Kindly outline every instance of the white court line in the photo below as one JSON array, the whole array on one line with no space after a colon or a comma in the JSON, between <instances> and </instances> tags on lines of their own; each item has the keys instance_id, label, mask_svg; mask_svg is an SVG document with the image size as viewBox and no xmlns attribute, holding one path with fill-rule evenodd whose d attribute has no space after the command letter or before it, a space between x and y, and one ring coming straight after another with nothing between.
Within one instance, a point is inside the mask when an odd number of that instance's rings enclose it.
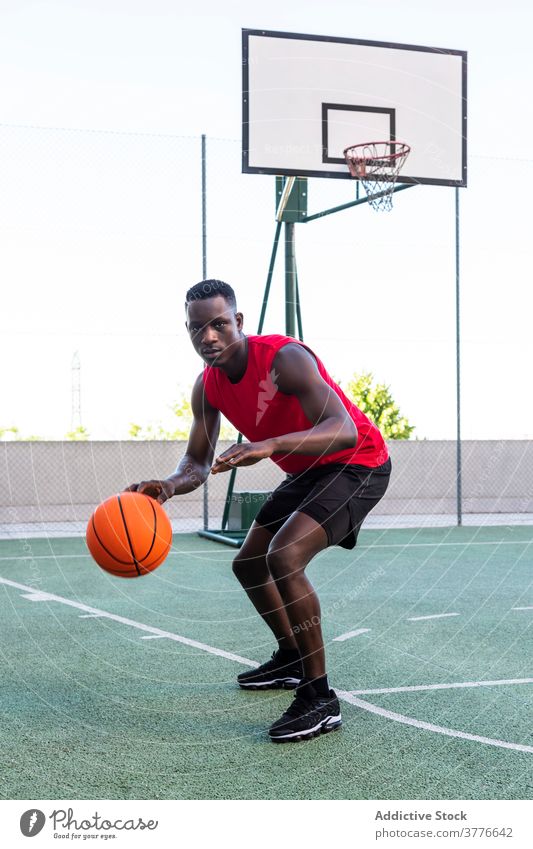
<instances>
[{"instance_id":1,"label":"white court line","mask_svg":"<svg viewBox=\"0 0 533 849\"><path fill-rule=\"evenodd\" d=\"M47 594L42 592L33 590L32 592L21 596L23 598L33 601L41 601L47 599Z\"/></svg>"},{"instance_id":2,"label":"white court line","mask_svg":"<svg viewBox=\"0 0 533 849\"><path fill-rule=\"evenodd\" d=\"M161 639L165 638L161 635L158 634L156 635L143 636L139 639L146 640Z\"/></svg>"},{"instance_id":3,"label":"white court line","mask_svg":"<svg viewBox=\"0 0 533 849\"><path fill-rule=\"evenodd\" d=\"M13 557L5 556L0 557L0 561L31 561L43 559L67 559L88 558L92 555L83 553L83 554L43 555L29 555L11 556Z\"/></svg>"},{"instance_id":4,"label":"white court line","mask_svg":"<svg viewBox=\"0 0 533 849\"><path fill-rule=\"evenodd\" d=\"M462 546L466 547L477 546L489 546L522 545L528 546L533 545L533 539L515 541L511 540L499 541L468 541L425 543L406 542L362 545L357 545L357 550L363 550L398 548L433 548ZM32 561L44 559L51 559L55 560L64 559L89 558L92 556L88 553L81 554L63 554L0 556L0 561ZM211 549L205 551L185 550L171 550L166 557L189 555L196 555L204 553L213 553Z\"/></svg>"},{"instance_id":5,"label":"white court line","mask_svg":"<svg viewBox=\"0 0 533 849\"><path fill-rule=\"evenodd\" d=\"M523 752L533 753L533 747L470 734L453 729L428 723L387 710L361 699L347 691L338 690L337 694L340 699L350 704L390 720L422 729L452 737ZM175 641L189 645L212 654L224 657L252 668L257 668L259 664L251 660L177 635L157 628L153 628L129 619L102 611L55 595L42 593L48 600L57 602L93 613L101 614L102 616L138 629L166 637ZM0 577L0 583L25 591L31 592L31 588L13 581Z\"/></svg>"},{"instance_id":6,"label":"white court line","mask_svg":"<svg viewBox=\"0 0 533 849\"><path fill-rule=\"evenodd\" d=\"M104 618L108 619L163 637L170 639L201 650L211 654L223 657L254 668L260 665L256 662L240 656L164 630L152 627L124 617L104 611L49 593L41 592L38 600L47 601L53 601L73 607ZM31 597L36 596L31 587L0 577L0 583L31 593Z\"/></svg>"},{"instance_id":7,"label":"white court line","mask_svg":"<svg viewBox=\"0 0 533 849\"><path fill-rule=\"evenodd\" d=\"M533 678L526 678L522 679L506 679L490 681L464 682L441 684L407 686L391 688L370 689L362 690L350 690L351 695L363 695L384 694L406 692L412 692L461 688L472 688L488 686L494 686L524 684L533 684Z\"/></svg>"},{"instance_id":8,"label":"white court line","mask_svg":"<svg viewBox=\"0 0 533 849\"><path fill-rule=\"evenodd\" d=\"M526 607L515 607L511 610L518 611L533 610L533 606L528 606Z\"/></svg>"},{"instance_id":9,"label":"white court line","mask_svg":"<svg viewBox=\"0 0 533 849\"><path fill-rule=\"evenodd\" d=\"M98 613L93 613L89 614L80 614L79 618L101 618L102 614Z\"/></svg>"},{"instance_id":10,"label":"white court line","mask_svg":"<svg viewBox=\"0 0 533 849\"><path fill-rule=\"evenodd\" d=\"M29 554L8 556L6 555L0 556L0 561L9 561L49 559L65 559L90 558L93 556L88 552L83 553L61 554ZM207 551L203 550L194 550L174 548L169 551L167 557L179 555L193 555L195 556L203 554L218 554L211 550ZM15 542L18 540L5 540L0 537L0 543L7 541ZM214 558L209 562L216 562ZM39 540L46 538L38 538Z\"/></svg>"},{"instance_id":11,"label":"white court line","mask_svg":"<svg viewBox=\"0 0 533 849\"><path fill-rule=\"evenodd\" d=\"M346 691L337 691L338 697L351 704L364 710L394 721L421 729L448 736L499 747L533 754L533 746L528 746L472 734L422 721L394 712L385 709L361 699Z\"/></svg>"},{"instance_id":12,"label":"white court line","mask_svg":"<svg viewBox=\"0 0 533 849\"><path fill-rule=\"evenodd\" d=\"M432 547L437 548L455 546L485 546L490 545L494 546L511 545L524 545L529 546L533 544L533 540L527 540L513 541L509 540L495 541L457 541L429 543L414 543L410 542L396 543L379 543L367 545L357 545L357 550L364 549L399 548L419 548Z\"/></svg>"},{"instance_id":13,"label":"white court line","mask_svg":"<svg viewBox=\"0 0 533 849\"><path fill-rule=\"evenodd\" d=\"M333 641L344 641L368 632L372 629L364 628L354 630L341 635L333 639Z\"/></svg>"},{"instance_id":14,"label":"white court line","mask_svg":"<svg viewBox=\"0 0 533 849\"><path fill-rule=\"evenodd\" d=\"M459 616L459 613L443 613L445 614L424 615L426 616L413 617L407 618L406 621L418 621L435 619L451 617Z\"/></svg>"}]
</instances>

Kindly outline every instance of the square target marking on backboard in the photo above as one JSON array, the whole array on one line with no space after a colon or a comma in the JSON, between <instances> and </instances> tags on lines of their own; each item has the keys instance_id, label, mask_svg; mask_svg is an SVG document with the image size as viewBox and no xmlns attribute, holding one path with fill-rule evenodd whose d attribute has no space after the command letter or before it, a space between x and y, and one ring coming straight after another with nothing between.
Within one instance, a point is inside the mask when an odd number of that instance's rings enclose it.
<instances>
[{"instance_id":1,"label":"square target marking on backboard","mask_svg":"<svg viewBox=\"0 0 533 849\"><path fill-rule=\"evenodd\" d=\"M368 140L396 141L396 122L394 109L356 105L340 104L330 104L324 103L322 107L322 135L323 151L322 162L327 163L345 164L345 158L343 152L347 145L345 141L347 137L356 138L364 138Z\"/></svg>"}]
</instances>

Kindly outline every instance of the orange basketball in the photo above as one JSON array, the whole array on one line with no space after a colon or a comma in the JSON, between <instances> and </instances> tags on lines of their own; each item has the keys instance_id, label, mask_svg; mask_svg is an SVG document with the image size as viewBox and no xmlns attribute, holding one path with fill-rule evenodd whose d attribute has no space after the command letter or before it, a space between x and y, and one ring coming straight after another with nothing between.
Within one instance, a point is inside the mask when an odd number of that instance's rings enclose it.
<instances>
[{"instance_id":1,"label":"orange basketball","mask_svg":"<svg viewBox=\"0 0 533 849\"><path fill-rule=\"evenodd\" d=\"M151 572L164 561L171 547L172 539L172 529L170 521L163 507L149 496L135 492L123 492L102 502L96 509L90 519L87 527L86 540L90 553L98 565L111 574L126 578L133 578Z\"/></svg>"}]
</instances>

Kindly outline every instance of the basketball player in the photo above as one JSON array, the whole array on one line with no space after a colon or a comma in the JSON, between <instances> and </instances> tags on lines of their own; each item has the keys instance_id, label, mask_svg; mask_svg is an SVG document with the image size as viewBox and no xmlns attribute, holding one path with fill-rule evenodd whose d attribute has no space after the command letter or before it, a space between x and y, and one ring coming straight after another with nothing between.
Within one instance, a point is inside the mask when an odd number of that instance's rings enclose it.
<instances>
[{"instance_id":1,"label":"basketball player","mask_svg":"<svg viewBox=\"0 0 533 849\"><path fill-rule=\"evenodd\" d=\"M387 490L391 466L386 445L377 427L349 400L327 372L318 357L305 345L283 335L245 336L233 289L223 281L209 280L198 283L186 293L186 326L193 345L205 365L192 391L193 422L186 451L175 472L163 480L144 481L129 487L163 502L176 495L191 491L205 482L209 476L270 459L288 475L261 508L232 566L235 575L278 643L272 657L256 669L239 674L237 681L242 689L296 688L296 697L285 713L270 727L269 736L275 742L305 740L341 726L340 704L327 679L319 600L304 571L314 556L331 545L353 549L362 521ZM250 441L234 445L215 457L221 413Z\"/></svg>"}]
</instances>

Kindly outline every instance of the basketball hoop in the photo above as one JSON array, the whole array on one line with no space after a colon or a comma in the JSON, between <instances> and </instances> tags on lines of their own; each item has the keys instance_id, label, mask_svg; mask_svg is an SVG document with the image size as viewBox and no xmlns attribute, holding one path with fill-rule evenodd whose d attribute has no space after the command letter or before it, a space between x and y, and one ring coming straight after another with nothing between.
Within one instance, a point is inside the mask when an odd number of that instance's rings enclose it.
<instances>
[{"instance_id":1,"label":"basketball hoop","mask_svg":"<svg viewBox=\"0 0 533 849\"><path fill-rule=\"evenodd\" d=\"M365 189L370 206L377 211L389 211L392 207L392 198L397 177L410 151L409 145L395 141L375 142L363 143L347 147L343 152L351 175L361 181Z\"/></svg>"}]
</instances>

